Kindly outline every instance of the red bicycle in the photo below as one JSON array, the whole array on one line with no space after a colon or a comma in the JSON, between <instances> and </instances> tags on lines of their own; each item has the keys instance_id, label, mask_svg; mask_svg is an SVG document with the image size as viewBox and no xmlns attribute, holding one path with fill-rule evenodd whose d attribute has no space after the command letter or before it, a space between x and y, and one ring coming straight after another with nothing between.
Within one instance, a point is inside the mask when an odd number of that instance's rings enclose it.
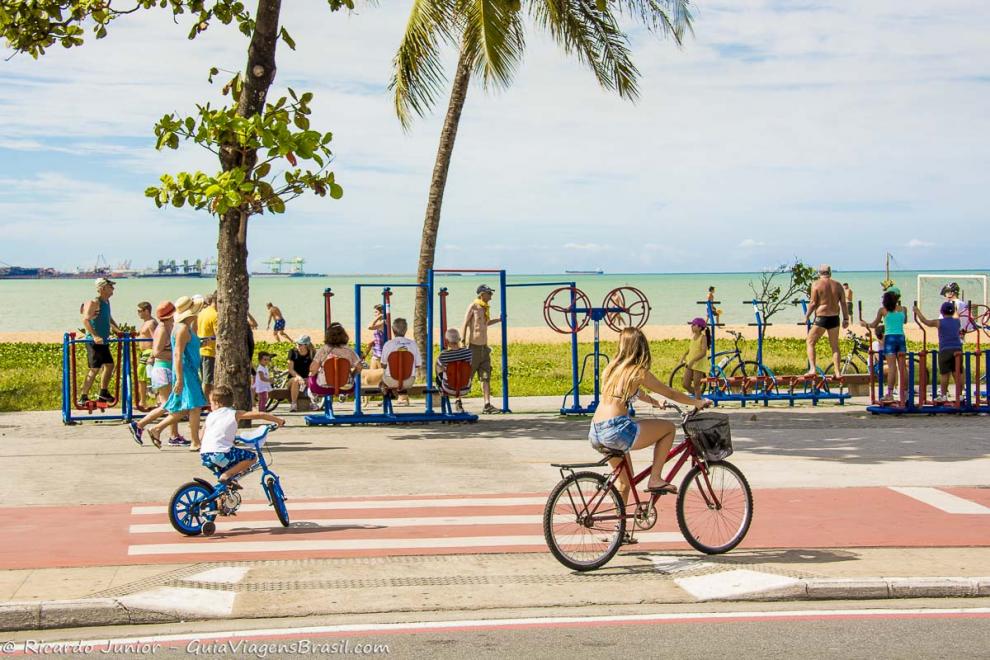
<instances>
[{"instance_id":1,"label":"red bicycle","mask_svg":"<svg viewBox=\"0 0 990 660\"><path fill-rule=\"evenodd\" d=\"M569 568L580 571L594 570L603 566L615 555L626 539L627 520L632 522L634 530L651 530L657 522L659 492L641 500L636 485L648 477L650 466L634 477L626 452L615 452L594 463L556 464L562 478L550 494L544 513L544 533L549 549L555 558ZM707 554L720 554L732 550L743 540L751 524L753 512L752 492L746 478L738 468L724 459L732 453L730 429L727 416L716 413L683 412L676 405L668 404L681 414L681 424L686 440L670 450L667 459L678 459L665 478L671 483L682 467L690 462L690 468L680 485L676 502L676 514L680 531L691 546ZM624 503L616 485L622 474L631 485L632 502ZM608 476L597 472L574 470L607 466L609 458L623 459Z\"/></svg>"}]
</instances>

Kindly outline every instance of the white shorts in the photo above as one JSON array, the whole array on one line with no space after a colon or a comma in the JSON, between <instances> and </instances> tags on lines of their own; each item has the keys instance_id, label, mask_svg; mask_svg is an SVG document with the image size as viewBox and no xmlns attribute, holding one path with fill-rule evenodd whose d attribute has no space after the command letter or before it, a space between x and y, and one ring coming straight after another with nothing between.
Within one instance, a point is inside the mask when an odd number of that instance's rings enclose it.
<instances>
[{"instance_id":1,"label":"white shorts","mask_svg":"<svg viewBox=\"0 0 990 660\"><path fill-rule=\"evenodd\" d=\"M385 371L382 378L383 385L389 389L406 390L414 385L415 379L415 375L400 383L394 379Z\"/></svg>"},{"instance_id":2,"label":"white shorts","mask_svg":"<svg viewBox=\"0 0 990 660\"><path fill-rule=\"evenodd\" d=\"M150 372L150 381L152 390L157 391L166 387L171 387L174 381L172 369L170 368L156 365L151 367Z\"/></svg>"}]
</instances>

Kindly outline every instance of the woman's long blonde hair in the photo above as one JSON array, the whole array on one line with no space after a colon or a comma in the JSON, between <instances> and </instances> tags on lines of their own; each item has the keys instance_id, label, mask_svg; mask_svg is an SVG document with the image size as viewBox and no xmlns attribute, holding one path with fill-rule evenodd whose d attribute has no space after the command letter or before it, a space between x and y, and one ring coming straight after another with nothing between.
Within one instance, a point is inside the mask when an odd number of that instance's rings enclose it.
<instances>
[{"instance_id":1,"label":"woman's long blonde hair","mask_svg":"<svg viewBox=\"0 0 990 660\"><path fill-rule=\"evenodd\" d=\"M652 359L648 342L644 334L637 328L627 327L620 331L618 353L604 370L602 391L605 395L627 401L635 396L642 384L646 374L651 368Z\"/></svg>"}]
</instances>

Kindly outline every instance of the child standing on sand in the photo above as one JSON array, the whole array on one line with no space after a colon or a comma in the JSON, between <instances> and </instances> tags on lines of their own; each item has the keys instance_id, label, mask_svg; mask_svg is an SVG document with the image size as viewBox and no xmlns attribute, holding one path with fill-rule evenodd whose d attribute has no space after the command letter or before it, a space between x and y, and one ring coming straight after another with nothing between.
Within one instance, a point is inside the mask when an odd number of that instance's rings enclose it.
<instances>
[{"instance_id":1,"label":"child standing on sand","mask_svg":"<svg viewBox=\"0 0 990 660\"><path fill-rule=\"evenodd\" d=\"M705 364L705 359L711 344L711 338L705 320L701 318L695 318L690 321L692 337L687 351L681 359L681 363L685 365L682 383L686 392L692 393L696 399L700 399L702 385L707 372Z\"/></svg>"}]
</instances>

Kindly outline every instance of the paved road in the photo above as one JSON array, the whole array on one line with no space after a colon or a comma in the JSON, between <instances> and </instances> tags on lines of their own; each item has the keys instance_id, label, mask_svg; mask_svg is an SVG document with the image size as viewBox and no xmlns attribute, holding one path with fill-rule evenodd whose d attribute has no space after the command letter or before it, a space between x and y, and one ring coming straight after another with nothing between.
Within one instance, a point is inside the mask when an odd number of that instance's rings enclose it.
<instances>
[{"instance_id":1,"label":"paved road","mask_svg":"<svg viewBox=\"0 0 990 660\"><path fill-rule=\"evenodd\" d=\"M642 657L714 658L787 658L804 656L818 658L985 658L990 642L990 609L977 606L952 608L935 606L928 609L866 609L862 607L757 611L693 612L689 611L591 616L431 621L390 624L336 624L304 627L298 623L240 630L199 628L192 633L187 626L167 626L152 633L115 629L113 637L82 633L83 642L51 633L36 636L47 640L47 651L70 649L75 644L110 657L126 657L128 653L154 651L158 657L176 657L191 653L220 657L282 657L299 653L444 658L490 658L521 657L553 660L563 657L629 658ZM18 634L12 651L38 650L40 642L24 642L28 634Z\"/></svg>"}]
</instances>

